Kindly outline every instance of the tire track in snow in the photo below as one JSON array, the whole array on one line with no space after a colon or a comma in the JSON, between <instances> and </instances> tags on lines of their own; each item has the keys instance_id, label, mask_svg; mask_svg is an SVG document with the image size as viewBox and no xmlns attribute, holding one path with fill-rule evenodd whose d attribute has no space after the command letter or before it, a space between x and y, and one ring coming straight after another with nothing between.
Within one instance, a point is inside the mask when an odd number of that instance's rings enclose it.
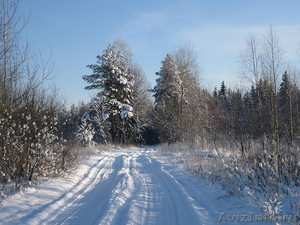
<instances>
[{"instance_id":1,"label":"tire track in snow","mask_svg":"<svg viewBox=\"0 0 300 225\"><path fill-rule=\"evenodd\" d=\"M73 203L73 208L70 213L70 209L63 212L54 220L49 222L48 224L98 224L102 217L106 215L108 209L108 205L111 199L112 191L122 178L122 174L118 175L119 171L123 168L123 154L116 157L110 155L110 161L113 161L113 163L105 165L100 171L99 177L102 177L104 173L107 173L107 171L110 171L106 178L100 181L88 192L84 196Z\"/></svg>"},{"instance_id":2,"label":"tire track in snow","mask_svg":"<svg viewBox=\"0 0 300 225\"><path fill-rule=\"evenodd\" d=\"M123 156L123 168L119 171L118 175L122 175L122 178L112 191L111 198L108 207L107 214L104 216L99 224L125 224L126 219L128 214L128 211L133 200L134 200L136 191L135 182L134 183L135 178L133 178L132 173L133 158L135 154L129 153L131 154L127 156Z\"/></svg>"},{"instance_id":3,"label":"tire track in snow","mask_svg":"<svg viewBox=\"0 0 300 225\"><path fill-rule=\"evenodd\" d=\"M164 171L162 165L148 154L147 150L131 152L133 151L124 152L116 157L111 165L107 164L99 174L100 178L105 172L110 171L106 179L102 180L89 192L85 196L74 203L72 213L67 211L55 220L53 224L108 224L112 225L127 224L162 224L166 225L187 224L204 224L200 218L192 199L180 184L176 180L176 179Z\"/></svg>"},{"instance_id":4,"label":"tire track in snow","mask_svg":"<svg viewBox=\"0 0 300 225\"><path fill-rule=\"evenodd\" d=\"M110 158L106 156L95 162L86 172L82 179L73 185L72 184L72 189L68 192L64 193L53 200L33 210L28 214L28 209L26 208L18 211L17 214L12 214L7 217L2 217L1 220L4 224L20 224L16 221L22 221L21 224L42 224L43 219L51 217L51 215L69 200L75 196L80 196L80 192L81 192L87 187L91 186L95 176L96 176L97 172L101 166L103 164ZM43 194L46 194L47 192L52 193L56 191L54 187L50 185L50 187L47 186L43 188ZM52 196L45 196L45 201ZM43 200L44 195L39 198ZM21 214L25 215L19 218Z\"/></svg>"},{"instance_id":5,"label":"tire track in snow","mask_svg":"<svg viewBox=\"0 0 300 225\"><path fill-rule=\"evenodd\" d=\"M131 155L131 163L128 170L128 166L125 167L126 162L123 169L127 171L126 176L124 176L125 181L123 184L119 184L116 188L120 188L119 192L123 194L117 195L123 199L123 204L119 204L117 200L112 198L110 204L117 207L117 209L114 207L108 210L109 214L98 224L111 224L115 225L122 224L189 224L202 224L206 223L205 217L201 219L201 213L198 212L199 208L195 205L195 201L176 180L176 179L164 171L161 164L154 159L148 156L147 151L143 150ZM129 189L124 189L124 187Z\"/></svg>"},{"instance_id":6,"label":"tire track in snow","mask_svg":"<svg viewBox=\"0 0 300 225\"><path fill-rule=\"evenodd\" d=\"M61 223L69 217L75 213L80 205L78 202L83 198L91 191L94 189L97 184L108 177L111 170L112 165L113 157L106 156L106 159L104 163L97 165L98 170L96 171L98 172L93 175L91 183L83 188L80 192L76 193L64 206L55 212L53 217L48 216L48 220L43 221L43 223L48 224L56 224L56 221L60 221L58 222Z\"/></svg>"},{"instance_id":7,"label":"tire track in snow","mask_svg":"<svg viewBox=\"0 0 300 225\"><path fill-rule=\"evenodd\" d=\"M58 212L60 212L73 203L76 199L80 199L86 192L90 190L94 187L96 183L98 183L97 177L102 167L108 164L111 160L111 157L106 156L96 162L86 173L82 179L74 185L70 191L62 195L58 198L48 204L47 204L42 207L35 210L29 215L22 219L23 223L34 224L47 224L47 221L54 218Z\"/></svg>"},{"instance_id":8,"label":"tire track in snow","mask_svg":"<svg viewBox=\"0 0 300 225\"><path fill-rule=\"evenodd\" d=\"M134 175L137 189L136 187L135 199L133 200L128 213L127 218L126 224L156 224L159 222L159 218L161 207L161 200L162 196L159 190L159 185L153 181L152 175L147 172L144 167L144 162L140 159L145 152L141 152L135 160L134 166L135 166L132 172Z\"/></svg>"},{"instance_id":9,"label":"tire track in snow","mask_svg":"<svg viewBox=\"0 0 300 225\"><path fill-rule=\"evenodd\" d=\"M161 162L160 162L153 157L149 155L150 151L146 151L143 157L150 168L158 180L163 190L163 194L164 198L162 202L163 206L162 205L163 216L160 220L160 224L214 224L215 218L211 216L209 212L203 207L203 203L201 198L193 198L198 196L200 192L195 196L187 189L180 183L180 179L175 175L175 177L165 170Z\"/></svg>"},{"instance_id":10,"label":"tire track in snow","mask_svg":"<svg viewBox=\"0 0 300 225\"><path fill-rule=\"evenodd\" d=\"M93 224L108 224L112 225L129 224L161 224L166 225L170 224L174 225L179 224L212 224L208 220L209 216L206 210L200 207L199 199L194 199L184 187L179 182L176 178L164 170L163 164L156 160L152 152L144 149L125 149L105 156L99 160L86 172L84 177L80 181L73 185L71 190L45 205L35 209L26 216L22 216L22 224L84 224L88 225Z\"/></svg>"},{"instance_id":11,"label":"tire track in snow","mask_svg":"<svg viewBox=\"0 0 300 225\"><path fill-rule=\"evenodd\" d=\"M112 156L114 160L111 168L103 168L103 172L110 170L111 172L106 179L102 180L89 192L85 196L74 203L72 213L68 210L63 213L55 220L50 223L57 224L55 223L64 224L124 224L124 219L123 215L127 215L129 207L134 196L135 187L134 186L134 179L131 174L132 168L132 155L136 153L132 153L128 154L122 154L116 157ZM102 174L98 175L102 177Z\"/></svg>"},{"instance_id":12,"label":"tire track in snow","mask_svg":"<svg viewBox=\"0 0 300 225\"><path fill-rule=\"evenodd\" d=\"M150 191L147 193L151 196L157 196L156 200L158 200L161 202L156 202L156 209L159 205L159 214L155 215L157 216L156 220L161 224L168 224L172 225L179 224L202 224L196 211L194 206L190 200L190 198L177 181L163 170L161 164L156 160L145 155L141 155L140 158L141 164L143 165L143 169L148 175L151 179L149 184L148 182L148 190L151 190L151 185L155 185L154 192ZM151 220L146 220L146 222L151 222Z\"/></svg>"}]
</instances>

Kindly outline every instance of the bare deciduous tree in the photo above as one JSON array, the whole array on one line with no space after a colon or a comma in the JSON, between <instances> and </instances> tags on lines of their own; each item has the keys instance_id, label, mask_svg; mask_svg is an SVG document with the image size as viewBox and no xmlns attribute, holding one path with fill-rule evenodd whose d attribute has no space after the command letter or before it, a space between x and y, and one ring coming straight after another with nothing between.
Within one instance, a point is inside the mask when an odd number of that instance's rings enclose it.
<instances>
[{"instance_id":1,"label":"bare deciduous tree","mask_svg":"<svg viewBox=\"0 0 300 225\"><path fill-rule=\"evenodd\" d=\"M22 43L20 40L20 34L28 22L17 15L19 0L0 0L0 118L1 124L0 131L1 135L0 142L0 182L5 183L11 181L15 183L17 187L23 182L30 181L36 177L41 175L43 176L60 169L61 153L60 136L57 123L57 113L62 104L55 88L46 88L44 84L50 76L52 69L50 65L50 59L45 62L31 51L28 43Z\"/></svg>"},{"instance_id":2,"label":"bare deciduous tree","mask_svg":"<svg viewBox=\"0 0 300 225\"><path fill-rule=\"evenodd\" d=\"M177 48L174 53L174 57L178 72L178 76L180 80L179 87L180 91L179 100L180 113L179 118L181 134L181 140L183 141L192 143L195 139L194 137L199 135L199 130L203 127L202 124L199 124L201 115L202 108L200 108L199 100L201 100L200 81L199 83L200 75L200 69L197 60L197 55L194 48L189 44Z\"/></svg>"},{"instance_id":3,"label":"bare deciduous tree","mask_svg":"<svg viewBox=\"0 0 300 225\"><path fill-rule=\"evenodd\" d=\"M284 52L279 44L279 40L277 36L276 31L271 25L266 33L264 42L263 43L262 66L262 77L267 80L270 85L271 89L268 94L269 100L269 109L271 117L270 124L271 122L271 128L272 146L275 156L278 152L279 144L278 116L277 108L277 94L279 90L280 78L281 74L283 74L283 70L282 67Z\"/></svg>"}]
</instances>

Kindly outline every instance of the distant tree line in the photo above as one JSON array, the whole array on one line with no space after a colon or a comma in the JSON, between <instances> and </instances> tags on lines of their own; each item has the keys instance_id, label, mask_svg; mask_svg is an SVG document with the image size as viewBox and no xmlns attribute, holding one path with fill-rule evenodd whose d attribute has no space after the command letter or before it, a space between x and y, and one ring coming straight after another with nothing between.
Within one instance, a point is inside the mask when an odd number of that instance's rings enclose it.
<instances>
[{"instance_id":1,"label":"distant tree line","mask_svg":"<svg viewBox=\"0 0 300 225\"><path fill-rule=\"evenodd\" d=\"M92 100L83 119L94 124L95 134L94 141L120 143L142 143L147 132L151 133L159 142L168 143L182 142L188 143L192 146L222 143L223 138L228 143L240 146L242 154L246 152L252 142L257 141L261 143L264 149L271 143L273 152L278 152L281 142L291 145L297 142L299 117L299 90L296 77L297 71L288 67L284 68L284 52L281 48L274 28L270 27L267 31L263 41L259 42L254 34L250 34L245 47L240 54L240 77L248 82L248 88L245 86L234 89L227 88L224 82L212 92L201 87L199 78L201 70L197 63L197 56L193 48L189 45L180 46L171 53L167 54L157 75L155 88L150 89L142 69L131 61L132 54L126 43L119 39L105 49L102 55L97 56L97 64L87 65L94 73L82 77L89 85L84 88L88 90L94 89L99 92Z\"/></svg>"}]
</instances>

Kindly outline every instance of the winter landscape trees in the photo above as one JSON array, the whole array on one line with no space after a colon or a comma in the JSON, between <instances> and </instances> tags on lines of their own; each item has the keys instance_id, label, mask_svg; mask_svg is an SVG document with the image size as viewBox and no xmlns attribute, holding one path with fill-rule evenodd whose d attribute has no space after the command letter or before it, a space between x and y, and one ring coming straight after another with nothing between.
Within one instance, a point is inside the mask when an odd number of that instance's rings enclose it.
<instances>
[{"instance_id":1,"label":"winter landscape trees","mask_svg":"<svg viewBox=\"0 0 300 225\"><path fill-rule=\"evenodd\" d=\"M101 125L98 126L98 129L107 130L108 132L102 131L107 134L103 135L102 139L105 143L107 139L114 143L135 143L139 141L141 133L140 130L142 126L138 116L145 117L145 110L142 108L147 108L147 104L149 107L149 98L146 94L147 89L142 90L143 86L142 70L137 66L135 66L130 63L131 59L125 58L123 55L129 52L123 47L126 45L119 45L120 41L113 45L109 45L107 49L104 50L103 55L97 57L97 64L88 65L89 68L93 70L93 74L83 76L83 79L91 85L84 87L88 90L95 89L99 91L96 97L92 100L92 104L98 104L95 108L97 114L91 117L100 116ZM139 115L135 113L134 109L138 112L141 114ZM141 99L141 97L145 97L147 99Z\"/></svg>"},{"instance_id":2,"label":"winter landscape trees","mask_svg":"<svg viewBox=\"0 0 300 225\"><path fill-rule=\"evenodd\" d=\"M160 77L156 80L157 84L152 91L155 100L154 104L155 122L160 134L161 141L170 143L179 142L193 143L197 138L201 126L200 122L200 112L204 111L199 106L201 105L200 100L200 96L201 92L199 84L199 67L196 60L197 58L193 48L189 45L177 49L174 54L168 54L163 62L160 71L156 74Z\"/></svg>"},{"instance_id":3,"label":"winter landscape trees","mask_svg":"<svg viewBox=\"0 0 300 225\"><path fill-rule=\"evenodd\" d=\"M263 193L266 198L278 199L295 187L299 189L300 183L299 178L300 94L297 70L287 66L284 53L274 27L270 26L262 38L252 33L246 39L244 48L240 53L240 68L238 72L245 85L234 88L220 80L221 85L213 91L202 88L200 80L201 71L196 53L191 45L182 45L166 55L156 73L157 77L155 86L151 88L141 67L132 61L132 53L128 45L120 38L108 45L96 59L96 63L86 66L93 71L91 75L83 75L83 80L87 83L86 90L93 90L97 93L88 104L82 103L66 108L55 89L46 87L46 81L51 75L51 66L40 58L25 44L20 41L20 35L28 20L17 17L18 1L1 0L0 23L0 181L3 186L13 183L17 187L22 183L31 181L40 176L48 176L66 168L77 158L75 149L79 146L88 147L99 144L154 144L163 143L184 145L190 170L209 178L211 182L219 181L231 192L240 194L247 188L256 194ZM215 151L208 161L194 152L205 149ZM226 180L239 187L236 191Z\"/></svg>"},{"instance_id":4,"label":"winter landscape trees","mask_svg":"<svg viewBox=\"0 0 300 225\"><path fill-rule=\"evenodd\" d=\"M49 59L45 61L43 57L35 53L27 42L22 41L21 34L29 19L17 16L19 0L1 0L0 3L0 180L1 186L0 195L2 195L6 185L18 188L22 185L32 181L39 177L47 177L67 168L77 157L75 149L70 150L71 146L66 144L67 140L71 140L75 133L77 122L73 123L76 119L71 114L72 110L64 110L64 105L55 87L47 85L47 80L51 79L52 66Z\"/></svg>"},{"instance_id":5,"label":"winter landscape trees","mask_svg":"<svg viewBox=\"0 0 300 225\"><path fill-rule=\"evenodd\" d=\"M26 19L23 23L23 19L16 16L16 12L18 8L18 1L12 1L2 0L0 14L0 33L1 37L0 46L0 109L1 120L0 159L1 183L13 181L18 186L23 180L30 181L36 176L44 174L57 169L60 159L56 156L60 154L61 149L58 143L60 137L57 128L57 118L56 113L60 105L56 97L56 93L42 85L45 79L49 77L47 65L44 67L41 60L37 65L38 59L32 60L34 55L30 50L28 44L22 45L18 36L26 24Z\"/></svg>"}]
</instances>

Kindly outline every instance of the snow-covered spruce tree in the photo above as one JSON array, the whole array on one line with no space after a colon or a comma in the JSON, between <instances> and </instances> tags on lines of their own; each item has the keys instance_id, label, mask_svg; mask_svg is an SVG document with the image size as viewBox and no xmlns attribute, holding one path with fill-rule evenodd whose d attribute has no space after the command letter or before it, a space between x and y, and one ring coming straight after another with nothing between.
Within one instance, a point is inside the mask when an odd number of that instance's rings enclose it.
<instances>
[{"instance_id":1,"label":"snow-covered spruce tree","mask_svg":"<svg viewBox=\"0 0 300 225\"><path fill-rule=\"evenodd\" d=\"M121 51L118 51L114 45L109 45L104 51L102 55L97 55L97 64L88 65L87 67L93 70L93 74L89 75L84 75L83 78L89 85L84 88L87 90L95 89L99 91L98 96L103 99L102 108L103 106L103 112L102 117L109 122L109 135L113 143L129 143L134 141L137 135L137 122L134 116L132 105L133 98L132 94L133 76L128 72L127 67L128 60L124 58Z\"/></svg>"},{"instance_id":2,"label":"snow-covered spruce tree","mask_svg":"<svg viewBox=\"0 0 300 225\"><path fill-rule=\"evenodd\" d=\"M280 138L283 139L289 140L289 144L293 142L294 135L293 114L292 93L292 86L289 75L288 74L286 70L282 76L282 82L281 82L279 91L278 96L278 118L279 122Z\"/></svg>"},{"instance_id":3,"label":"snow-covered spruce tree","mask_svg":"<svg viewBox=\"0 0 300 225\"><path fill-rule=\"evenodd\" d=\"M180 85L181 81L178 75L177 67L175 63L174 58L171 54L168 54L162 62L162 66L159 72L155 73L160 77L156 79L157 84L152 91L154 92L155 104L155 113L156 115L155 122L160 134L161 141L170 143L174 142L179 141L180 117Z\"/></svg>"},{"instance_id":4,"label":"snow-covered spruce tree","mask_svg":"<svg viewBox=\"0 0 300 225\"><path fill-rule=\"evenodd\" d=\"M219 92L218 90L218 95L221 102L226 102L227 100L227 89L225 85L225 83L223 80L222 82Z\"/></svg>"}]
</instances>

